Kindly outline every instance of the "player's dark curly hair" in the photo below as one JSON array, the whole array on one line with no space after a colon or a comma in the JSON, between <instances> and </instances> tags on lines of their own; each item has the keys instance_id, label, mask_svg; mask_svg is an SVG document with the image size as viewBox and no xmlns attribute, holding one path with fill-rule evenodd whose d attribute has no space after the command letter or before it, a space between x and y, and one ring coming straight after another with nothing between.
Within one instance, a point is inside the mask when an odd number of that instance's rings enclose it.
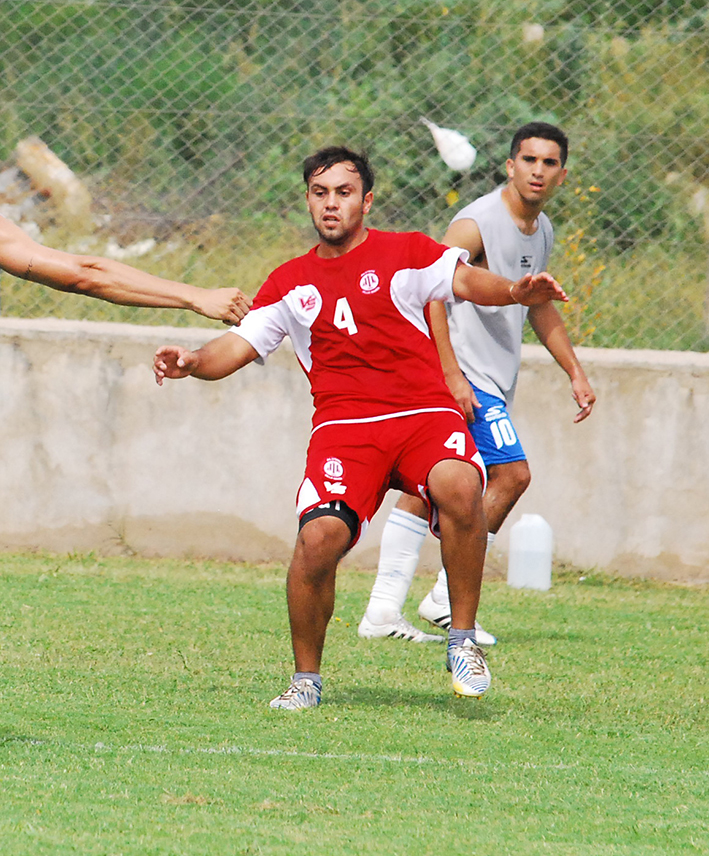
<instances>
[{"instance_id":1,"label":"player's dark curly hair","mask_svg":"<svg viewBox=\"0 0 709 856\"><path fill-rule=\"evenodd\" d=\"M564 166L568 156L568 139L565 133L558 127L545 122L536 121L526 124L517 130L512 140L510 150L510 159L514 160L520 150L521 144L525 139L534 138L546 139L558 143L560 150L560 157L562 166Z\"/></svg>"},{"instance_id":2,"label":"player's dark curly hair","mask_svg":"<svg viewBox=\"0 0 709 856\"><path fill-rule=\"evenodd\" d=\"M322 149L305 159L303 167L303 176L307 187L312 176L320 174L338 163L351 162L361 178L363 186L363 197L371 190L374 184L374 172L365 153L357 153L343 146L331 146Z\"/></svg>"}]
</instances>

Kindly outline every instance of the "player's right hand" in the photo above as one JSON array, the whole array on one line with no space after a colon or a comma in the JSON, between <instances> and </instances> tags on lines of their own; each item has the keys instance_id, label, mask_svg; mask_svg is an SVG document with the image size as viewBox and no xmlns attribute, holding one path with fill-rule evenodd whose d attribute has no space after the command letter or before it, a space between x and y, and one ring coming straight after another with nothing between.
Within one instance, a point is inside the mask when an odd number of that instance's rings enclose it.
<instances>
[{"instance_id":1,"label":"player's right hand","mask_svg":"<svg viewBox=\"0 0 709 856\"><path fill-rule=\"evenodd\" d=\"M179 346L162 346L154 354L153 369L157 385L162 385L165 378L178 379L191 375L197 366L198 358L194 352Z\"/></svg>"},{"instance_id":2,"label":"player's right hand","mask_svg":"<svg viewBox=\"0 0 709 856\"><path fill-rule=\"evenodd\" d=\"M470 384L462 372L459 370L445 374L446 382L451 392L457 403L462 410L469 425L475 421L474 408L480 408L480 405Z\"/></svg>"}]
</instances>

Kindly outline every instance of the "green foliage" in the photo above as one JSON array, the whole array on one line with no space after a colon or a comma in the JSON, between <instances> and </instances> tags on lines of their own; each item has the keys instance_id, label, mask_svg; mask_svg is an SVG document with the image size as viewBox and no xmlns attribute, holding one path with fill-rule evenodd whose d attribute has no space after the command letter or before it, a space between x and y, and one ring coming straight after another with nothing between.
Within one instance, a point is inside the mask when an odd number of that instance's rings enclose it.
<instances>
[{"instance_id":1,"label":"green foliage","mask_svg":"<svg viewBox=\"0 0 709 856\"><path fill-rule=\"evenodd\" d=\"M572 180L602 188L601 202L590 228L607 268L618 253L639 254L658 242L682 268L688 239L693 260L699 222L689 209L692 188L671 186L669 176L679 173L697 186L709 178L709 20L703 0L669 0L564 2L558 0L430 3L423 0L360 0L345 4L329 0L177 3L57 2L0 3L0 157L8 160L18 139L34 132L92 184L96 195L155 218L160 223L200 219L218 213L229 220L237 254L250 253L253 232L268 225L275 245L287 244L294 220L303 231L300 163L315 147L340 141L369 151L378 174L373 226L424 230L440 238L452 213L448 203L457 198L462 204L503 182L509 140L518 125L535 118L560 124L570 134ZM441 162L420 115L467 134L480 152L470 175L454 175ZM702 314L703 277L696 279L696 298L680 335L682 342L697 342L693 321ZM574 199L561 192L553 218L560 232L574 215ZM656 341L625 340L614 330L613 339L627 346L659 347ZM524 25L541 26L542 38L525 40Z\"/></svg>"}]
</instances>

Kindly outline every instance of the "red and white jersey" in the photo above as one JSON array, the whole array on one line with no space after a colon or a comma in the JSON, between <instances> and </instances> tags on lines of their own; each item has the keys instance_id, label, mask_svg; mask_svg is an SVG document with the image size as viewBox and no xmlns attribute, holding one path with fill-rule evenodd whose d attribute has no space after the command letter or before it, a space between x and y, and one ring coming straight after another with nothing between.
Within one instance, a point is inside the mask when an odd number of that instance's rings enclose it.
<instances>
[{"instance_id":1,"label":"red and white jersey","mask_svg":"<svg viewBox=\"0 0 709 856\"><path fill-rule=\"evenodd\" d=\"M343 256L325 259L316 255L316 248L274 270L260 289L249 314L233 332L245 338L263 358L276 349L286 335L291 338L297 358L309 378L315 405L314 427L333 421L369 421L431 410L459 409L445 383L436 348L432 340L424 311L429 301L455 302L451 284L458 261L467 261L467 252L458 248L448 248L419 233L392 233L370 229L364 242Z\"/></svg>"}]
</instances>

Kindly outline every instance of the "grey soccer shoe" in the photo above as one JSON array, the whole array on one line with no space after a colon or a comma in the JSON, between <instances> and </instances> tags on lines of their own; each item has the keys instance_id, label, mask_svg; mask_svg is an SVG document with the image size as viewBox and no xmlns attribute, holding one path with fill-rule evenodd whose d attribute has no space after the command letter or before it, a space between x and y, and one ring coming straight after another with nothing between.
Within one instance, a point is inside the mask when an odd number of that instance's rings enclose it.
<instances>
[{"instance_id":1,"label":"grey soccer shoe","mask_svg":"<svg viewBox=\"0 0 709 856\"><path fill-rule=\"evenodd\" d=\"M297 710L316 707L320 704L321 698L321 688L310 679L306 678L297 680L293 679L290 685L285 692L272 700L269 704L270 708L288 710Z\"/></svg>"}]
</instances>

